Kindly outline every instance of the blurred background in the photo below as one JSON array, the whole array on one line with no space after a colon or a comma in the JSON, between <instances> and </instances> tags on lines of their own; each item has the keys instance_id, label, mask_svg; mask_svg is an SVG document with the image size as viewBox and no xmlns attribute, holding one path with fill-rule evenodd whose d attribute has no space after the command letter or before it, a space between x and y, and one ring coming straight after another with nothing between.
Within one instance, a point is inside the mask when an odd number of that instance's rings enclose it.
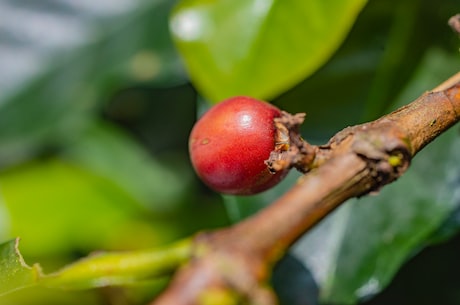
<instances>
[{"instance_id":1,"label":"blurred background","mask_svg":"<svg viewBox=\"0 0 460 305\"><path fill-rule=\"evenodd\" d=\"M46 272L51 272L96 250L120 250L143 249L166 244L202 230L226 226L251 214L273 201L299 176L293 172L283 184L264 194L242 198L222 196L211 191L197 179L189 162L187 149L188 135L198 115L225 96L246 94L265 99L291 113L308 112L302 132L306 140L321 144L344 127L374 119L398 106L404 105L460 70L460 40L447 25L448 18L460 11L459 0L346 1L292 0L275 5L275 1L241 1L95 0L0 0L0 243L20 236L20 250L28 263L40 262ZM460 304L459 282L460 166L460 128L455 127L418 156L411 173L377 196L353 201L341 208L296 245L290 254L276 267L273 283L284 305L325 304ZM86 291L65 291L37 288L22 290L0 297L0 303L5 305L76 304L145 304L161 290L167 281L163 279L125 287L115 287ZM202 26L200 34L193 37L197 19Z\"/></svg>"}]
</instances>

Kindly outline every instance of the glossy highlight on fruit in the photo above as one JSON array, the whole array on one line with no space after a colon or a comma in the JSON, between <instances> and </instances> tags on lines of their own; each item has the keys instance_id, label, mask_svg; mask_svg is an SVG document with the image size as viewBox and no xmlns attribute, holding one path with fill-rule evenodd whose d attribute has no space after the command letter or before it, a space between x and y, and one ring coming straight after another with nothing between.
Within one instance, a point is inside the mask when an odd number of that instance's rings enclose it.
<instances>
[{"instance_id":1,"label":"glossy highlight on fruit","mask_svg":"<svg viewBox=\"0 0 460 305\"><path fill-rule=\"evenodd\" d=\"M228 99L214 106L200 118L192 129L189 140L190 157L194 168L199 177L211 188L222 193L238 195L248 195L261 192L277 184L286 175L287 170L271 173L265 163L274 149L276 132L274 119L281 116L281 111L271 104L247 97L240 96Z\"/></svg>"}]
</instances>

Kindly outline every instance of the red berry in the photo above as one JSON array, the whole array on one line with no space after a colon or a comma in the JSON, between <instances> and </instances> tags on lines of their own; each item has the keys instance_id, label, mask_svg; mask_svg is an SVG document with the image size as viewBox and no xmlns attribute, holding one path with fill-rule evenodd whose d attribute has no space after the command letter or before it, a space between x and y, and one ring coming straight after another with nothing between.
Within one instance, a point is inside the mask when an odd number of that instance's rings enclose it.
<instances>
[{"instance_id":1,"label":"red berry","mask_svg":"<svg viewBox=\"0 0 460 305\"><path fill-rule=\"evenodd\" d=\"M274 119L281 116L281 111L273 105L248 97L235 97L226 100L214 106L199 119L192 130L189 140L189 146L191 161L199 177L210 187L218 192L237 195L247 195L261 192L273 186L283 179L288 170L280 171L274 174L270 172L265 162L275 147L275 137L276 133Z\"/></svg>"}]
</instances>

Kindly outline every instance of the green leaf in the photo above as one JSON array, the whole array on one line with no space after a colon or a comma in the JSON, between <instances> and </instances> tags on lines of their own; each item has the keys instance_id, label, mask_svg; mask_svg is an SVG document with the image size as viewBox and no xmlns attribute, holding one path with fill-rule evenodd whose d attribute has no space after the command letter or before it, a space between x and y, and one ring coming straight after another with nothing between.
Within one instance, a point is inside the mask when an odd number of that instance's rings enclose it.
<instances>
[{"instance_id":1,"label":"green leaf","mask_svg":"<svg viewBox=\"0 0 460 305\"><path fill-rule=\"evenodd\" d=\"M170 22L172 33L183 56L189 72L194 83L205 96L214 102L233 95L248 95L264 99L272 98L289 88L311 74L327 61L344 39L361 9L366 4L366 0L352 0L346 1L330 0L326 1L316 0L307 1L301 0L286 1L234 0L215 1L197 0L183 0L176 8Z\"/></svg>"},{"instance_id":2,"label":"green leaf","mask_svg":"<svg viewBox=\"0 0 460 305\"><path fill-rule=\"evenodd\" d=\"M181 264L188 259L191 253L191 240L187 239L162 248L136 251L114 252L98 252L67 266L56 272L46 275L42 273L40 266L36 264L31 267L26 264L18 248L19 239L0 244L0 296L20 289L37 285L63 289L85 289L115 285L126 285L145 280L159 278L168 275Z\"/></svg>"},{"instance_id":3,"label":"green leaf","mask_svg":"<svg viewBox=\"0 0 460 305\"><path fill-rule=\"evenodd\" d=\"M141 204L155 212L167 212L176 210L183 201L183 197L191 179L191 174L181 162L183 158L177 158L173 159L176 169L168 163L159 161L153 157L140 145L121 130L110 124L98 122L89 128L78 138L68 144L62 155L73 163L114 182L120 188L127 192Z\"/></svg>"},{"instance_id":4,"label":"green leaf","mask_svg":"<svg viewBox=\"0 0 460 305\"><path fill-rule=\"evenodd\" d=\"M96 249L126 249L134 247L140 247L164 242L176 234L163 224L150 223L146 210L128 193L108 179L58 158L52 158L41 162L32 162L11 169L0 174L0 181L2 196L10 218L9 237L20 236L24 242L22 248L23 253L35 257L49 257L53 255L61 255L76 251L87 252Z\"/></svg>"},{"instance_id":5,"label":"green leaf","mask_svg":"<svg viewBox=\"0 0 460 305\"><path fill-rule=\"evenodd\" d=\"M79 305L83 304L88 305L101 305L101 299L100 292L94 290L82 291L80 290L76 291L52 289L46 289L38 285L23 290L19 290L0 296L0 303L3 305L47 305L51 304L68 305Z\"/></svg>"},{"instance_id":6,"label":"green leaf","mask_svg":"<svg viewBox=\"0 0 460 305\"><path fill-rule=\"evenodd\" d=\"M22 288L29 287L35 285L42 274L39 266L35 265L31 267L26 264L18 248L19 239L16 239L0 244L0 296L6 293Z\"/></svg>"},{"instance_id":7,"label":"green leaf","mask_svg":"<svg viewBox=\"0 0 460 305\"><path fill-rule=\"evenodd\" d=\"M168 30L168 17L173 2L157 0L151 1L119 1L102 4L98 1L76 2L65 2L53 0L44 2L7 1L1 4L0 64L0 166L20 161L47 147L55 145L77 133L93 119L97 107L106 101L107 97L122 87L135 84L168 85L180 83L186 80L181 64L172 44Z\"/></svg>"}]
</instances>

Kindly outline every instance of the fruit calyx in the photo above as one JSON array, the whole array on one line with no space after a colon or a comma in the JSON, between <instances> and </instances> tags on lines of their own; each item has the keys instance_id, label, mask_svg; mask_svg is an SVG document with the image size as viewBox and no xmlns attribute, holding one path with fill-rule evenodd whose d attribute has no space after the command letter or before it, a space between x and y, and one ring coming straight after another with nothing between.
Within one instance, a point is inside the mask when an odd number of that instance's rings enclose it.
<instances>
[{"instance_id":1,"label":"fruit calyx","mask_svg":"<svg viewBox=\"0 0 460 305\"><path fill-rule=\"evenodd\" d=\"M316 149L302 138L300 134L300 125L304 122L306 114L304 113L291 114L285 111L281 111L281 116L273 119L276 131L275 136L275 149L270 153L270 157L265 162L270 172L275 173L286 170L291 168L295 168L302 173L306 173L312 169L316 153Z\"/></svg>"}]
</instances>

